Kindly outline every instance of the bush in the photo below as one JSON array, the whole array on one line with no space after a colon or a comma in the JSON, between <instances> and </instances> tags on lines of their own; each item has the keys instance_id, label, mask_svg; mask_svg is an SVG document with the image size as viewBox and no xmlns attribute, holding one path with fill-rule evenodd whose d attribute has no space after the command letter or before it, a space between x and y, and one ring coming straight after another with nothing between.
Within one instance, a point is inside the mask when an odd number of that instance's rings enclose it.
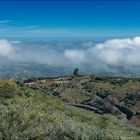
<instances>
[{"instance_id":1,"label":"bush","mask_svg":"<svg viewBox=\"0 0 140 140\"><path fill-rule=\"evenodd\" d=\"M139 137L134 130L130 129L130 130L124 125L120 126L119 121L116 122L116 124L109 118L98 115L93 112L88 111L73 107L64 102L60 99L53 97L48 96L39 91L31 90L26 87L19 87L12 82L3 81L5 82L0 83L1 91L0 93L14 95L13 97L5 100L0 100L0 140L41 140L95 140L102 139L100 140L129 139L139 139ZM98 106L103 103L98 100L98 96L97 101ZM5 92L4 88L8 88L7 92ZM19 94L20 92L21 96L14 96Z\"/></svg>"},{"instance_id":2,"label":"bush","mask_svg":"<svg viewBox=\"0 0 140 140\"><path fill-rule=\"evenodd\" d=\"M129 81L127 79L119 78L115 79L113 79L109 80L109 83L114 85L115 86L120 86L121 88L121 85L127 83Z\"/></svg>"},{"instance_id":3,"label":"bush","mask_svg":"<svg viewBox=\"0 0 140 140\"><path fill-rule=\"evenodd\" d=\"M41 123L41 120L35 113L30 113L29 111L27 115L26 113L27 107L28 106L27 101L26 103L21 105L22 106L16 107L9 107L9 109L6 108L1 106L0 111L0 122L1 120L0 127L0 139L4 140L8 140L29 139L34 139L40 137L41 139L42 135L42 130L45 130L44 123L45 122ZM44 127L44 129L42 128ZM40 125L41 124L41 127Z\"/></svg>"},{"instance_id":4,"label":"bush","mask_svg":"<svg viewBox=\"0 0 140 140\"><path fill-rule=\"evenodd\" d=\"M19 91L18 93L17 86L14 82L13 82L6 80L2 81L0 81L0 99L3 99L12 98L16 95L19 95L20 93Z\"/></svg>"},{"instance_id":5,"label":"bush","mask_svg":"<svg viewBox=\"0 0 140 140\"><path fill-rule=\"evenodd\" d=\"M96 96L97 95L104 99L105 98L109 95L109 94L108 90L100 89L99 88L96 92Z\"/></svg>"}]
</instances>

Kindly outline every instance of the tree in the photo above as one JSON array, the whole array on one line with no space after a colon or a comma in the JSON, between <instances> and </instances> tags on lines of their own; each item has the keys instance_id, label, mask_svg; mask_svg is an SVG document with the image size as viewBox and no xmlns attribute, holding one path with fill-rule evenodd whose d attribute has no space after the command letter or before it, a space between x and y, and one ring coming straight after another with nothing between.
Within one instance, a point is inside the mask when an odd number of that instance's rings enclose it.
<instances>
[{"instance_id":1,"label":"tree","mask_svg":"<svg viewBox=\"0 0 140 140\"><path fill-rule=\"evenodd\" d=\"M77 68L75 68L73 72L73 75L76 77L79 75L79 73L78 75L79 69Z\"/></svg>"},{"instance_id":2,"label":"tree","mask_svg":"<svg viewBox=\"0 0 140 140\"><path fill-rule=\"evenodd\" d=\"M95 81L95 77L96 78L94 74L90 74L90 77L91 81Z\"/></svg>"}]
</instances>

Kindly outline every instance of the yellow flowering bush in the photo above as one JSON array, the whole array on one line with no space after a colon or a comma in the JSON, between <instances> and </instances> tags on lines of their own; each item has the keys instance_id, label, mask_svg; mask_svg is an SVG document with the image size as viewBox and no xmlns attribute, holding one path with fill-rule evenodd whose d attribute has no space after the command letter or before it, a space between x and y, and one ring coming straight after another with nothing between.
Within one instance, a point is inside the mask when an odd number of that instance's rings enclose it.
<instances>
[{"instance_id":1,"label":"yellow flowering bush","mask_svg":"<svg viewBox=\"0 0 140 140\"><path fill-rule=\"evenodd\" d=\"M60 123L60 119L57 115L53 114L52 115L48 115L47 118L49 121L58 123L59 121Z\"/></svg>"}]
</instances>

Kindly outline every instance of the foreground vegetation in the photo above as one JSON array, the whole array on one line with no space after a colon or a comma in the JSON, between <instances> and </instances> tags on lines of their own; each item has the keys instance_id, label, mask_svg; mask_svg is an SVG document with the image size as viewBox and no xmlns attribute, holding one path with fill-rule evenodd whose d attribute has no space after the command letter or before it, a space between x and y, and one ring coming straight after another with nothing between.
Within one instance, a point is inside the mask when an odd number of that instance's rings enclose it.
<instances>
[{"instance_id":1,"label":"foreground vegetation","mask_svg":"<svg viewBox=\"0 0 140 140\"><path fill-rule=\"evenodd\" d=\"M45 140L43 139L50 140L103 140L116 139L120 140L129 139L133 139L135 140L140 139L140 133L138 130L133 128L126 124L121 122L113 117L109 117L106 115L100 115L90 111L71 106L69 104L72 101L68 98L76 98L77 102L81 102L87 98L85 95L72 94L71 95L67 87L64 93L62 86L57 88L55 92L62 91L63 95L67 94L69 96L63 96L63 99L48 95L38 89L34 90L31 89L25 85L20 86L10 81L0 81L0 136L0 140L16 140L21 139L28 140ZM77 92L74 87L71 93L75 93ZM47 86L45 83L41 86ZM51 88L50 91L54 92ZM98 86L102 86L99 83ZM68 99L70 102L66 102Z\"/></svg>"}]
</instances>

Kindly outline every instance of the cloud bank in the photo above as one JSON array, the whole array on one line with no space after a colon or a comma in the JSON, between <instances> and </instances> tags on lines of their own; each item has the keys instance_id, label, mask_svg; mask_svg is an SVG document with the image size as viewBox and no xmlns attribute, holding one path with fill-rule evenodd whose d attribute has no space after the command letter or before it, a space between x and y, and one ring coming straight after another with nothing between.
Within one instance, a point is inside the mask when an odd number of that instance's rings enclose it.
<instances>
[{"instance_id":1,"label":"cloud bank","mask_svg":"<svg viewBox=\"0 0 140 140\"><path fill-rule=\"evenodd\" d=\"M8 41L4 39L2 40L0 40L0 56L4 58L13 59L15 59L15 54L14 49L11 43L11 42Z\"/></svg>"},{"instance_id":2,"label":"cloud bank","mask_svg":"<svg viewBox=\"0 0 140 140\"><path fill-rule=\"evenodd\" d=\"M56 44L51 45L47 43L42 44L42 43L37 44L35 43L30 44L26 43L23 43L19 41L9 41L5 39L4 40L0 40L0 58L2 59L6 59L10 61L17 62L37 63L47 65L63 67L68 66L80 66L87 65L95 67L102 68L109 65L116 66L121 66L129 68L130 67L135 65L136 66L140 67L140 37L133 37L135 38L117 39L113 39L107 40L101 43L87 42L81 42L80 47L78 47L74 44L73 43L74 46L68 48L67 45L65 47L65 43L61 43L59 42Z\"/></svg>"},{"instance_id":3,"label":"cloud bank","mask_svg":"<svg viewBox=\"0 0 140 140\"><path fill-rule=\"evenodd\" d=\"M139 62L140 57L139 53L140 49L140 37L134 37L136 38L118 39L107 40L106 42L98 44L96 44L95 48L94 48L91 49L94 54L94 52L96 48L97 54L98 52L97 57L103 61L104 62L108 64L117 65L125 64L136 65L140 65L140 60Z\"/></svg>"}]
</instances>

